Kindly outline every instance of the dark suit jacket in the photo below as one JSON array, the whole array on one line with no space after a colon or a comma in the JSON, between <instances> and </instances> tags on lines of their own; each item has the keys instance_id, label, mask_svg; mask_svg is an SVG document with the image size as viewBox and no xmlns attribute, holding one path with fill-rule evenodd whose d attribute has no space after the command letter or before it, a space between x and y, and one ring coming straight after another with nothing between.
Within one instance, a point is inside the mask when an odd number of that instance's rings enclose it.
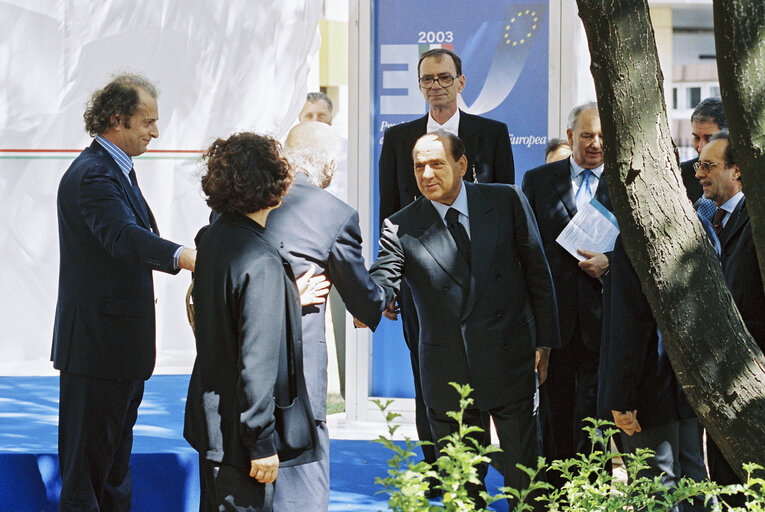
<instances>
[{"instance_id":1,"label":"dark suit jacket","mask_svg":"<svg viewBox=\"0 0 765 512\"><path fill-rule=\"evenodd\" d=\"M695 176L694 164L698 161L698 156L696 158L680 163L681 171L681 177L687 192L687 196L693 204L703 195L703 189L699 181Z\"/></svg>"},{"instance_id":2,"label":"dark suit jacket","mask_svg":"<svg viewBox=\"0 0 765 512\"><path fill-rule=\"evenodd\" d=\"M640 281L628 259L620 236L616 242L610 263L610 271L604 282L604 307L603 322L606 327L602 342L599 371L602 379L599 388L599 413L603 418L613 421L611 410L626 411L637 410L637 418L642 427L660 426L669 422L694 417L693 411L688 403L675 375L668 357L659 340L656 323L647 300L642 291Z\"/></svg>"},{"instance_id":3,"label":"dark suit jacket","mask_svg":"<svg viewBox=\"0 0 765 512\"><path fill-rule=\"evenodd\" d=\"M127 178L110 156L95 139L74 161L61 179L58 191L58 216L60 259L58 296L53 336L52 359L56 369L72 373L106 379L131 380L146 380L152 374L155 361L155 313L152 269L175 274L173 255L179 245L160 238L154 217L147 205L148 216L139 213L138 200Z\"/></svg>"},{"instance_id":4,"label":"dark suit jacket","mask_svg":"<svg viewBox=\"0 0 765 512\"><path fill-rule=\"evenodd\" d=\"M765 309L765 299L757 255L752 236L750 221L746 206L746 198L742 198L720 233L719 237L722 251L722 267L726 282L746 326L760 347L765 351L765 318L762 313Z\"/></svg>"},{"instance_id":5,"label":"dark suit jacket","mask_svg":"<svg viewBox=\"0 0 765 512\"><path fill-rule=\"evenodd\" d=\"M295 182L284 197L281 206L270 213L267 220L267 229L270 234L283 242L294 274L299 276L306 272L311 264L315 265L317 274L324 274L336 288L352 315L373 329L377 326L382 311L386 305L384 291L372 281L367 271L361 251L362 240L357 212L345 203L311 183L305 174L298 172ZM315 418L321 420L326 419L327 353L325 334L325 303L317 306L304 307L302 312L304 368L305 377Z\"/></svg>"},{"instance_id":6,"label":"dark suit jacket","mask_svg":"<svg viewBox=\"0 0 765 512\"><path fill-rule=\"evenodd\" d=\"M299 297L289 265L277 249L279 242L270 238L262 227L245 216L223 214L198 237L198 252L194 278L195 332L197 355L190 380L185 417L184 438L208 460L249 469L251 460L277 454L279 429L291 426L278 424L276 406L287 407L297 395L296 407L304 406L304 424L310 432L315 432L302 373L301 327ZM309 462L318 458L312 447L301 454L279 454L280 461ZM290 390L289 370L299 376Z\"/></svg>"},{"instance_id":7,"label":"dark suit jacket","mask_svg":"<svg viewBox=\"0 0 765 512\"><path fill-rule=\"evenodd\" d=\"M421 195L415 180L412 150L417 139L426 133L428 113L424 117L388 128L385 133L379 163L380 222L407 205ZM514 183L514 165L507 127L504 123L460 111L460 119L458 134L465 146L468 165L465 180L473 182L475 177L480 183Z\"/></svg>"},{"instance_id":8,"label":"dark suit jacket","mask_svg":"<svg viewBox=\"0 0 765 512\"><path fill-rule=\"evenodd\" d=\"M572 337L575 325L579 320L585 345L591 350L597 352L600 343L601 325L601 297L602 287L598 280L590 277L578 267L578 261L555 241L557 237L577 212L571 181L569 158L529 170L524 175L522 188L536 217L545 252L555 285L560 324L561 344L566 347ZM605 180L602 176L594 197L608 209L612 209Z\"/></svg>"},{"instance_id":9,"label":"dark suit jacket","mask_svg":"<svg viewBox=\"0 0 765 512\"><path fill-rule=\"evenodd\" d=\"M421 381L426 406L442 411L457 410L459 395L448 385L450 381L472 384L477 407L486 410L531 396L535 390L533 366L536 346L555 347L559 342L553 285L533 216L524 197L516 186L463 183L467 188L470 225L472 269L458 254L456 244L430 201L423 197L386 220L381 237L378 258L370 270L372 277L384 287L389 300L398 294L402 277L409 284L415 303L420 326L419 352Z\"/></svg>"}]
</instances>

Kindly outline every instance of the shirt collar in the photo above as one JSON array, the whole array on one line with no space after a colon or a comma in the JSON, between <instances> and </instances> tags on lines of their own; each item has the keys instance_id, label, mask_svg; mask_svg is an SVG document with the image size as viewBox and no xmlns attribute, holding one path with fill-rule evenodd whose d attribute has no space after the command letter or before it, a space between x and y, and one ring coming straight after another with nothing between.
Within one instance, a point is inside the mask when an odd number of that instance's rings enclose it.
<instances>
[{"instance_id":1,"label":"shirt collar","mask_svg":"<svg viewBox=\"0 0 765 512\"><path fill-rule=\"evenodd\" d=\"M463 181L459 194L452 205L448 205L434 201L431 202L445 223L446 212L451 208L455 209L461 214L469 219L468 208L468 204L465 184Z\"/></svg>"},{"instance_id":2,"label":"shirt collar","mask_svg":"<svg viewBox=\"0 0 765 512\"><path fill-rule=\"evenodd\" d=\"M109 154L114 160L125 175L128 176L133 167L132 159L123 151L114 144L101 135L96 135L95 139Z\"/></svg>"},{"instance_id":3,"label":"shirt collar","mask_svg":"<svg viewBox=\"0 0 765 512\"><path fill-rule=\"evenodd\" d=\"M426 131L428 133L441 129L458 136L459 126L460 112L458 108L455 113L444 124L440 124L434 119L430 113L428 115L428 119Z\"/></svg>"},{"instance_id":4,"label":"shirt collar","mask_svg":"<svg viewBox=\"0 0 765 512\"><path fill-rule=\"evenodd\" d=\"M570 163L571 175L572 179L577 177L586 169L576 163L572 154L569 158ZM589 169L599 180L603 171L603 164L595 168Z\"/></svg>"},{"instance_id":5,"label":"shirt collar","mask_svg":"<svg viewBox=\"0 0 765 512\"><path fill-rule=\"evenodd\" d=\"M739 192L730 198L724 203L719 207L724 210L728 213L732 213L735 209L741 200L744 196L743 191L739 191Z\"/></svg>"}]
</instances>

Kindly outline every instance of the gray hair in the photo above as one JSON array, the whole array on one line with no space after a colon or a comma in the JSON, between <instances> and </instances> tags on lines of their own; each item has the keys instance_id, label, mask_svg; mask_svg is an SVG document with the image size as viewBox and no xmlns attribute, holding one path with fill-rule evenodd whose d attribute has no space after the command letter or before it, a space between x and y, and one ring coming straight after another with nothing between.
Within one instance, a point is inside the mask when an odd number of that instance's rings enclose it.
<instances>
[{"instance_id":1,"label":"gray hair","mask_svg":"<svg viewBox=\"0 0 765 512\"><path fill-rule=\"evenodd\" d=\"M598 106L597 102L590 102L574 107L569 114L567 124L567 128L573 131L581 113L588 110L593 110L598 111Z\"/></svg>"},{"instance_id":2,"label":"gray hair","mask_svg":"<svg viewBox=\"0 0 765 512\"><path fill-rule=\"evenodd\" d=\"M284 154L291 164L295 171L301 171L307 174L312 183L322 188L327 186L331 180L335 169L330 164L338 161L342 147L341 140L332 130L329 126L323 123L309 122L296 125L290 132L284 146Z\"/></svg>"},{"instance_id":3,"label":"gray hair","mask_svg":"<svg viewBox=\"0 0 765 512\"><path fill-rule=\"evenodd\" d=\"M719 97L708 97L699 103L694 110L691 116L691 122L697 121L700 122L711 122L716 124L720 130L728 128L728 126L722 102Z\"/></svg>"}]
</instances>

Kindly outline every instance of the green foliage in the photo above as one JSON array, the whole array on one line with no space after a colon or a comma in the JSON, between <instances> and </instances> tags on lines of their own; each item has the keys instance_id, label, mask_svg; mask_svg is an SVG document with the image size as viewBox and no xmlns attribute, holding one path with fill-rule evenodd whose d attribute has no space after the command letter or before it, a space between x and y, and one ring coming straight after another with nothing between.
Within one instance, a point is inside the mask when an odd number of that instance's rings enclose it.
<instances>
[{"instance_id":1,"label":"green foliage","mask_svg":"<svg viewBox=\"0 0 765 512\"><path fill-rule=\"evenodd\" d=\"M650 450L639 450L634 454L613 453L602 448L609 445L610 438L619 431L609 422L587 418L590 426L584 427L591 441L591 452L566 460L556 460L548 464L541 456L535 469L519 466L530 478L529 488L521 490L503 487L500 494L492 495L482 491L481 496L488 505L500 499L513 499L514 512L531 511L533 499L542 502L548 511L587 512L621 512L628 510L656 512L669 510L673 505L694 497L707 500L714 512L765 512L765 479L761 478L763 468L755 464L744 465L749 477L745 485L720 486L708 481L696 482L683 477L673 490L662 484L659 478L648 478L640 474L641 470L648 468L648 459L654 455ZM386 416L389 437L381 436L375 441L393 451L386 478L376 478L376 483L385 487L380 492L389 494L388 509L398 512L458 512L487 510L474 504L466 490L467 483L479 485L478 465L489 462L488 454L501 450L496 447L482 447L471 434L479 433L483 429L463 425L464 411L474 402L468 395L473 391L469 385L452 385L460 395L460 410L449 414L459 425L458 431L442 439L445 444L434 466L422 461L416 462L416 448L427 443L406 439L403 446L392 441L398 426L391 423L401 415L387 411L392 401L374 401ZM627 481L614 478L607 469L610 461L621 456L628 476ZM559 471L565 482L563 488L555 489L541 479L548 469ZM431 504L424 495L433 481L443 493L442 504ZM732 508L726 502L726 497L742 493L747 499L746 508Z\"/></svg>"}]
</instances>

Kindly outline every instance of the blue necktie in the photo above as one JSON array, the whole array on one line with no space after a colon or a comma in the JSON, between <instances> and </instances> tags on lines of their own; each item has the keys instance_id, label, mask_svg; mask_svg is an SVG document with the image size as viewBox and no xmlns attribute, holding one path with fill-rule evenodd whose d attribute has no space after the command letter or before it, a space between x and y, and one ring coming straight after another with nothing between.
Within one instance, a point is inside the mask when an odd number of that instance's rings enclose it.
<instances>
[{"instance_id":1,"label":"blue necktie","mask_svg":"<svg viewBox=\"0 0 765 512\"><path fill-rule=\"evenodd\" d=\"M589 203L592 198L592 193L590 187L590 179L593 175L592 171L588 169L584 169L581 174L582 180L579 188L576 193L575 200L578 210L582 209L585 204Z\"/></svg>"},{"instance_id":2,"label":"blue necktie","mask_svg":"<svg viewBox=\"0 0 765 512\"><path fill-rule=\"evenodd\" d=\"M698 213L704 216L711 221L714 215L717 208L713 201L702 196L696 203L696 209Z\"/></svg>"}]
</instances>

